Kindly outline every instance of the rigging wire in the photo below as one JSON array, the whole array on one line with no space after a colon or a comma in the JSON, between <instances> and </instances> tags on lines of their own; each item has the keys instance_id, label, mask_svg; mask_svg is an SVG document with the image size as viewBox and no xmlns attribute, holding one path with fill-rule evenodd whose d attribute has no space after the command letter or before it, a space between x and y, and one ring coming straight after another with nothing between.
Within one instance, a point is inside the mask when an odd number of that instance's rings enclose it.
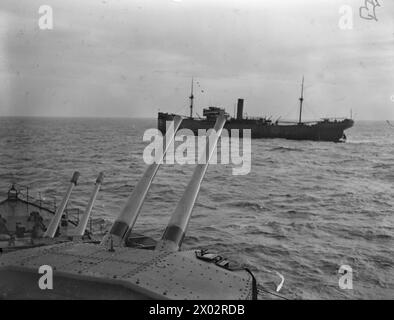
<instances>
[{"instance_id":1,"label":"rigging wire","mask_svg":"<svg viewBox=\"0 0 394 320\"><path fill-rule=\"evenodd\" d=\"M186 115L188 112L190 107L189 105L185 105L183 106L182 106L176 109L173 113L177 113L181 111L185 113ZM199 81L195 81L195 83L198 88L200 92L198 93L203 94L204 94L206 90L202 88ZM194 95L195 97L195 92Z\"/></svg>"},{"instance_id":2,"label":"rigging wire","mask_svg":"<svg viewBox=\"0 0 394 320\"><path fill-rule=\"evenodd\" d=\"M275 296L282 299L287 300L291 300L283 296L272 292L264 289L261 285L258 285L258 291L261 295L261 292L267 293Z\"/></svg>"},{"instance_id":3,"label":"rigging wire","mask_svg":"<svg viewBox=\"0 0 394 320\"><path fill-rule=\"evenodd\" d=\"M303 106L306 112L307 111L309 113L311 113L316 120L319 119L319 115L318 117L313 111L313 108L309 108L309 107L308 103L305 103L305 101Z\"/></svg>"}]
</instances>

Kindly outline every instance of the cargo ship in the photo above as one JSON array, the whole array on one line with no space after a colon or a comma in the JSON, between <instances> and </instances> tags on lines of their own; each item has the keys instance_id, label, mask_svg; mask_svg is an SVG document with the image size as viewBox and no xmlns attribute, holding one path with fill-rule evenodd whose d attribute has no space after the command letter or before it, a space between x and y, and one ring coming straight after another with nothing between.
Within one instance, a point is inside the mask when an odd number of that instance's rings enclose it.
<instances>
[{"instance_id":1,"label":"cargo ship","mask_svg":"<svg viewBox=\"0 0 394 320\"><path fill-rule=\"evenodd\" d=\"M224 114L226 117L226 123L224 128L228 130L230 136L232 129L238 129L241 137L244 129L251 129L251 138L278 138L296 140L308 140L319 141L342 142L346 141L345 130L351 128L354 124L354 120L350 118L325 118L315 121L302 122L302 110L304 98L304 78L302 80L298 122L290 121L273 121L267 117L244 117L244 99L238 99L236 117L231 117L223 108L212 106L203 109L203 117L193 117L193 104L194 100L193 87L193 79L191 84L190 107L190 115L184 118L180 129L190 129L196 136L199 129L208 129L212 127L219 114ZM173 120L176 114L158 112L158 129L164 134L166 131L167 122Z\"/></svg>"}]
</instances>

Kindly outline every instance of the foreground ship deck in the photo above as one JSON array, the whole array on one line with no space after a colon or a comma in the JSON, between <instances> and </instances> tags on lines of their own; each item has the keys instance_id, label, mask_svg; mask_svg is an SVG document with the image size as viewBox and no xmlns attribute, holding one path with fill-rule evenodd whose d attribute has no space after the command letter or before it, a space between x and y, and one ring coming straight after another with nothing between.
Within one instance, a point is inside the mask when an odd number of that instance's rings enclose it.
<instances>
[{"instance_id":1,"label":"foreground ship deck","mask_svg":"<svg viewBox=\"0 0 394 320\"><path fill-rule=\"evenodd\" d=\"M13 185L8 192L7 198L0 202L0 252L6 252L25 248L40 244L40 242L57 209L56 204L40 199L36 199L29 195L20 191ZM79 216L79 209L75 208L69 208L64 210L64 214L61 220L58 231L58 235L64 235L78 224Z\"/></svg>"},{"instance_id":2,"label":"foreground ship deck","mask_svg":"<svg viewBox=\"0 0 394 320\"><path fill-rule=\"evenodd\" d=\"M202 155L206 160L197 165L189 182L171 217L162 237L159 241L134 233L132 229L137 219L149 189L163 159L150 165L134 188L110 231L99 241L84 242L81 237L84 233L91 210L102 179L98 178L90 200L84 215L76 228L79 232L69 235L68 240L60 243L55 234L65 207L79 174L75 172L65 197L46 230L43 239L42 246L10 252L0 255L0 298L7 299L212 299L243 299L276 298L276 295L259 286L253 274L247 267L228 260L217 253L204 250L190 251L180 250L204 176L225 122L224 114L217 118L214 129L217 134L208 134L206 138L207 148ZM42 266L51 269L53 288L46 289L39 286L40 270ZM179 117L175 117L172 132L176 132L183 120ZM164 157L174 138L174 134L165 141Z\"/></svg>"},{"instance_id":3,"label":"foreground ship deck","mask_svg":"<svg viewBox=\"0 0 394 320\"><path fill-rule=\"evenodd\" d=\"M0 262L0 298L15 299L21 298L52 299L189 299L252 299L252 278L244 271L231 271L225 270L214 264L198 260L195 256L194 251L164 252L132 248L117 248L112 252L101 245L64 243L52 246L35 248L27 252L23 250L4 255ZM55 272L53 290L41 290L37 284L39 275L36 270L42 265L50 265Z\"/></svg>"}]
</instances>

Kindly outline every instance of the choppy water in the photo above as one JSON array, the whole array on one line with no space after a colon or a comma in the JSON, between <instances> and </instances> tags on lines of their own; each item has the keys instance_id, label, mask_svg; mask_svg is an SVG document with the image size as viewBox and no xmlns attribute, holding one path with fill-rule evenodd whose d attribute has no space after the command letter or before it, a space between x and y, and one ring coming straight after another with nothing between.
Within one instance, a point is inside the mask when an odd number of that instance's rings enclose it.
<instances>
[{"instance_id":1,"label":"choppy water","mask_svg":"<svg viewBox=\"0 0 394 320\"><path fill-rule=\"evenodd\" d=\"M317 299L350 298L394 298L394 143L394 128L383 122L361 122L347 132L348 144L303 141L271 140L252 140L252 172L245 176L231 176L231 166L210 166L202 187L184 244L184 248L208 247L223 251L252 266L261 281L265 283L267 271L276 270L285 276L285 283L280 293L291 298ZM145 168L141 153L147 144L141 140L145 129L155 127L156 120L108 119L53 119L31 118L0 118L0 198L4 198L12 181L29 186L31 195L40 192L46 199L56 196L59 202L75 169L81 172L80 183L73 194L71 204L83 209L99 171L105 171L105 182L96 202L94 216L112 220L116 215ZM137 231L142 231L156 238L160 237L181 194L192 173L193 166L164 165L159 172L137 223ZM338 269L343 263L353 267L353 290L342 291L338 285Z\"/></svg>"}]
</instances>

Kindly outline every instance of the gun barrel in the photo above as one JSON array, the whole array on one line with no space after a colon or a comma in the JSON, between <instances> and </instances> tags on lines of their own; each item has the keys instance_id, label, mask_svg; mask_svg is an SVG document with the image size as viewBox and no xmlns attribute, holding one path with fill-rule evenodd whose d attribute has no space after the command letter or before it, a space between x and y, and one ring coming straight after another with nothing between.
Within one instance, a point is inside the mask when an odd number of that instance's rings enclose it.
<instances>
[{"instance_id":1,"label":"gun barrel","mask_svg":"<svg viewBox=\"0 0 394 320\"><path fill-rule=\"evenodd\" d=\"M139 214L148 191L157 172L168 150L173 142L176 133L182 121L181 116L175 116L173 121L167 131L165 137L165 146L164 150L156 160L154 163L150 164L140 181L137 184L129 197L116 221L114 223L108 235L102 241L102 245L108 244L109 239L112 239L114 245L119 246L123 245L125 239L133 227Z\"/></svg>"},{"instance_id":2,"label":"gun barrel","mask_svg":"<svg viewBox=\"0 0 394 320\"><path fill-rule=\"evenodd\" d=\"M62 200L62 201L48 227L43 237L47 237L52 238L55 236L57 228L58 228L61 218L66 207L74 187L77 183L80 174L77 170L73 175L68 188L66 194Z\"/></svg>"},{"instance_id":3,"label":"gun barrel","mask_svg":"<svg viewBox=\"0 0 394 320\"><path fill-rule=\"evenodd\" d=\"M214 127L214 131L211 131L209 135L206 136L207 146L209 143L209 149L202 154L200 160L193 173L192 177L175 210L171 217L171 218L159 244L157 245L156 250L164 250L175 251L179 250L186 232L187 228L192 212L197 197L210 160L216 147L219 138L226 120L225 116L222 113L217 119Z\"/></svg>"},{"instance_id":4,"label":"gun barrel","mask_svg":"<svg viewBox=\"0 0 394 320\"><path fill-rule=\"evenodd\" d=\"M99 191L102 183L103 183L104 175L101 171L98 177L97 177L95 185L89 201L84 214L81 219L75 231L75 235L78 236L83 236L85 232L91 213L93 206Z\"/></svg>"}]
</instances>

